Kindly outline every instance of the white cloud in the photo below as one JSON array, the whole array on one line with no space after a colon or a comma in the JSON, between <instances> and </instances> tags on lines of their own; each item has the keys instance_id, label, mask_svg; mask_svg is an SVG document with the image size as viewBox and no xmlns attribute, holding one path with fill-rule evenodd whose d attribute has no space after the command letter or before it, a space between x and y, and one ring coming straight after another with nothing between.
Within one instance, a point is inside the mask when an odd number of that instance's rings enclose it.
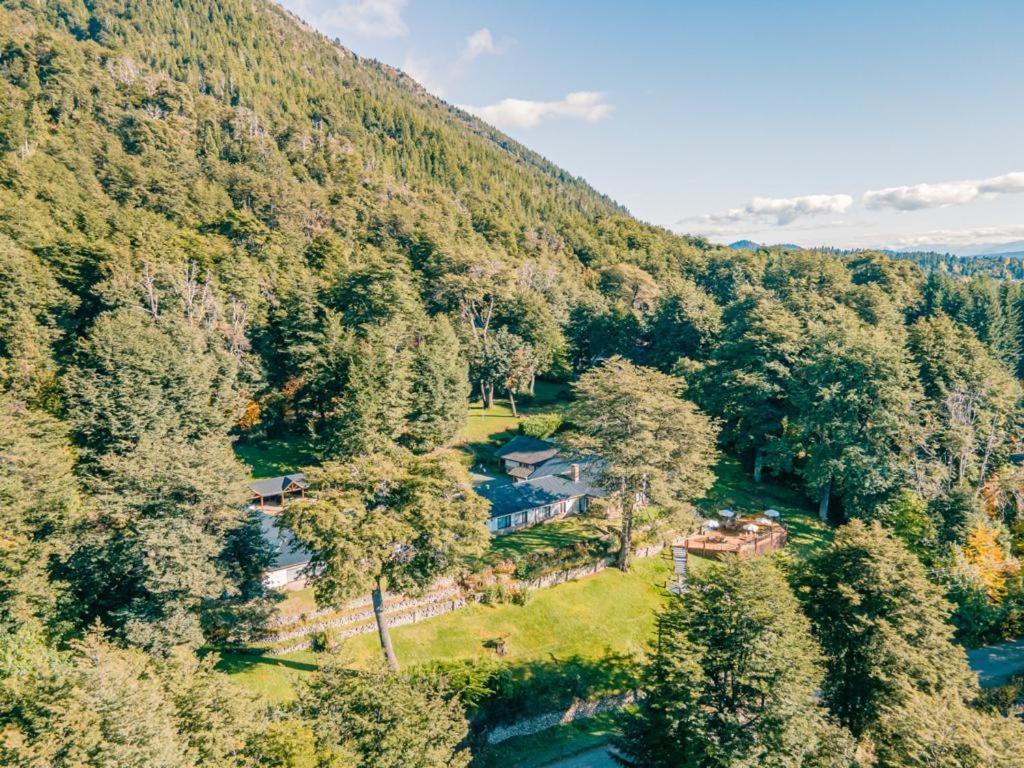
<instances>
[{"instance_id":1,"label":"white cloud","mask_svg":"<svg viewBox=\"0 0 1024 768\"><path fill-rule=\"evenodd\" d=\"M934 230L914 235L898 236L889 239L890 245L900 248L935 247L943 251L947 245L952 247L979 244L997 244L1012 240L1024 239L1024 225L1009 225L958 229Z\"/></svg>"},{"instance_id":2,"label":"white cloud","mask_svg":"<svg viewBox=\"0 0 1024 768\"><path fill-rule=\"evenodd\" d=\"M570 92L564 99L557 101L536 101L508 98L488 106L459 106L464 110L499 127L532 128L551 117L564 117L583 120L589 122L596 122L606 118L613 112L614 106L606 101L603 93L591 91Z\"/></svg>"},{"instance_id":3,"label":"white cloud","mask_svg":"<svg viewBox=\"0 0 1024 768\"><path fill-rule=\"evenodd\" d=\"M482 28L469 35L466 39L464 49L460 57L461 60L470 61L484 54L497 54L502 51L495 43L489 28Z\"/></svg>"},{"instance_id":4,"label":"white cloud","mask_svg":"<svg viewBox=\"0 0 1024 768\"><path fill-rule=\"evenodd\" d=\"M365 37L389 38L404 37L409 31L401 15L406 4L406 0L349 0L321 14L319 20L322 27L334 31L346 32Z\"/></svg>"},{"instance_id":5,"label":"white cloud","mask_svg":"<svg viewBox=\"0 0 1024 768\"><path fill-rule=\"evenodd\" d=\"M833 215L845 213L853 203L853 198L846 194L835 194L829 195L819 194L785 198L755 197L743 207L731 209L720 213L703 215L689 220L698 222L713 229L725 231L738 224L748 225L755 224L785 226L801 218L828 214Z\"/></svg>"},{"instance_id":6,"label":"white cloud","mask_svg":"<svg viewBox=\"0 0 1024 768\"><path fill-rule=\"evenodd\" d=\"M935 183L924 183L906 186L893 187L865 192L862 199L864 206L874 210L889 209L906 211L944 207L966 203L982 196L1024 192L1024 172L1013 172L1000 176L977 180L965 180Z\"/></svg>"}]
</instances>

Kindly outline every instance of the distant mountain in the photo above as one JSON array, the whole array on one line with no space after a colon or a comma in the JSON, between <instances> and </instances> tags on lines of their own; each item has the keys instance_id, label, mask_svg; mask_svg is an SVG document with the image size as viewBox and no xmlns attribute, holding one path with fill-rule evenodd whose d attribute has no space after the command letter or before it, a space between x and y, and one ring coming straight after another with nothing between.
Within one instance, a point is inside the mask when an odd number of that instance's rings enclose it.
<instances>
[{"instance_id":1,"label":"distant mountain","mask_svg":"<svg viewBox=\"0 0 1024 768\"><path fill-rule=\"evenodd\" d=\"M964 257L1017 255L1024 253L1024 241L1011 241L1000 243L984 243L966 244L932 243L915 247L909 247L895 250L894 252L902 254L922 252L949 253Z\"/></svg>"},{"instance_id":2,"label":"distant mountain","mask_svg":"<svg viewBox=\"0 0 1024 768\"><path fill-rule=\"evenodd\" d=\"M728 247L734 250L756 250L762 248L770 248L786 250L801 250L801 246L790 243L783 243L770 245L762 244L749 240L740 240L729 244Z\"/></svg>"}]
</instances>

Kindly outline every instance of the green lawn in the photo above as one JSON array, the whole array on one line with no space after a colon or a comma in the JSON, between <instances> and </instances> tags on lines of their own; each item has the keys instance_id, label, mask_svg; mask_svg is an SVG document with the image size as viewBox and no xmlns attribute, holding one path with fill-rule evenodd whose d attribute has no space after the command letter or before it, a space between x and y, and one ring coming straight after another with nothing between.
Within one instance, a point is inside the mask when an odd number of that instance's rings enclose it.
<instances>
[{"instance_id":1,"label":"green lawn","mask_svg":"<svg viewBox=\"0 0 1024 768\"><path fill-rule=\"evenodd\" d=\"M318 463L307 436L288 435L273 438L265 438L257 441L241 440L237 441L234 447L235 455L241 462L249 467L252 477L257 478L272 477L300 470Z\"/></svg>"},{"instance_id":2,"label":"green lawn","mask_svg":"<svg viewBox=\"0 0 1024 768\"><path fill-rule=\"evenodd\" d=\"M611 568L589 578L534 592L526 605L476 605L417 624L394 628L392 633L398 657L405 667L434 661L495 657L489 643L500 638L507 640L506 662L551 662L570 658L599 659L605 656L640 653L645 649L654 627L655 612L667 597L663 588L670 574L670 563L659 557L636 561L627 575ZM316 667L317 655L308 651L276 657L224 653L221 668L236 675L237 681L277 702L293 697L293 680ZM368 632L345 642L339 656L358 669L375 666L381 662L377 635Z\"/></svg>"},{"instance_id":3,"label":"green lawn","mask_svg":"<svg viewBox=\"0 0 1024 768\"><path fill-rule=\"evenodd\" d=\"M484 559L487 564L495 564L503 560L520 558L531 555L537 555L577 547L593 545L596 540L603 538L607 525L607 521L596 521L583 516L576 516L499 536L493 538Z\"/></svg>"},{"instance_id":4,"label":"green lawn","mask_svg":"<svg viewBox=\"0 0 1024 768\"><path fill-rule=\"evenodd\" d=\"M475 460L493 464L493 451L517 433L519 420L513 415L507 399L496 399L494 405L486 410L478 400L470 404L468 420L461 437L462 445L474 455ZM562 410L568 402L569 386L563 383L537 381L535 396L522 396L516 399L520 416Z\"/></svg>"},{"instance_id":5,"label":"green lawn","mask_svg":"<svg viewBox=\"0 0 1024 768\"><path fill-rule=\"evenodd\" d=\"M607 713L591 718L578 720L563 726L552 728L533 735L513 738L499 744L482 748L474 754L473 768L540 768L555 761L585 752L605 744L618 732L613 713Z\"/></svg>"}]
</instances>

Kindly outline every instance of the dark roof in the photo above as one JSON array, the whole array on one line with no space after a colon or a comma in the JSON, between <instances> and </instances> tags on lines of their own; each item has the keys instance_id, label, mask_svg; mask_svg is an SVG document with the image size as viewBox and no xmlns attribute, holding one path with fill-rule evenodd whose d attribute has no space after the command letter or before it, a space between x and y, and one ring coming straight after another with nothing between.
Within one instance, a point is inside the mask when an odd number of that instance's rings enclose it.
<instances>
[{"instance_id":1,"label":"dark roof","mask_svg":"<svg viewBox=\"0 0 1024 768\"><path fill-rule=\"evenodd\" d=\"M311 553L303 548L297 541L291 531L281 526L277 518L261 512L260 517L261 530L264 538L268 543L275 555L273 563L268 570L275 570L307 563L311 560Z\"/></svg>"},{"instance_id":2,"label":"dark roof","mask_svg":"<svg viewBox=\"0 0 1024 768\"><path fill-rule=\"evenodd\" d=\"M553 475L511 484L485 484L476 489L477 493L492 503L490 517L498 517L586 495L593 496L603 496L605 492L584 482L575 482L563 477Z\"/></svg>"},{"instance_id":3,"label":"dark roof","mask_svg":"<svg viewBox=\"0 0 1024 768\"><path fill-rule=\"evenodd\" d=\"M556 455L558 451L557 446L547 441L523 435L519 435L513 438L495 454L498 458L507 459L530 465L537 465Z\"/></svg>"},{"instance_id":4,"label":"dark roof","mask_svg":"<svg viewBox=\"0 0 1024 768\"><path fill-rule=\"evenodd\" d=\"M518 466L509 470L508 474L513 477L523 480L529 478L534 470L528 466Z\"/></svg>"},{"instance_id":5,"label":"dark roof","mask_svg":"<svg viewBox=\"0 0 1024 768\"><path fill-rule=\"evenodd\" d=\"M554 456L535 468L529 476L530 481L538 478L555 475L571 478L572 464L580 465L580 479L594 485L600 470L600 462L598 457L592 456L569 458L562 456Z\"/></svg>"},{"instance_id":6,"label":"dark roof","mask_svg":"<svg viewBox=\"0 0 1024 768\"><path fill-rule=\"evenodd\" d=\"M305 473L300 472L278 477L261 479L251 482L249 486L255 496L264 497L279 495L288 487L294 483L300 488L304 489L308 486Z\"/></svg>"}]
</instances>

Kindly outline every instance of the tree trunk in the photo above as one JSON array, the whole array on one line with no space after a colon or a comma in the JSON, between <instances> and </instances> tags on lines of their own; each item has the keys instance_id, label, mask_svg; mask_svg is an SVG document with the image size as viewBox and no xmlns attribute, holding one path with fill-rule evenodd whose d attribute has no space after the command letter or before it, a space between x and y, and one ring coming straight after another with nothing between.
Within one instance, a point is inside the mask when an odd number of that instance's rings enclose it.
<instances>
[{"instance_id":1,"label":"tree trunk","mask_svg":"<svg viewBox=\"0 0 1024 768\"><path fill-rule=\"evenodd\" d=\"M629 560L631 553L631 543L633 520L634 504L623 505L620 549L618 555L617 567L623 572L627 572L629 567Z\"/></svg>"},{"instance_id":2,"label":"tree trunk","mask_svg":"<svg viewBox=\"0 0 1024 768\"><path fill-rule=\"evenodd\" d=\"M518 413L516 403L513 392L510 388L507 392L513 416L518 418Z\"/></svg>"},{"instance_id":3,"label":"tree trunk","mask_svg":"<svg viewBox=\"0 0 1024 768\"><path fill-rule=\"evenodd\" d=\"M493 383L489 383L486 387L486 395L484 408L489 409L493 407L494 397L494 388Z\"/></svg>"},{"instance_id":4,"label":"tree trunk","mask_svg":"<svg viewBox=\"0 0 1024 768\"><path fill-rule=\"evenodd\" d=\"M762 449L758 448L755 454L753 477L755 483L758 484L762 483L764 458Z\"/></svg>"},{"instance_id":5,"label":"tree trunk","mask_svg":"<svg viewBox=\"0 0 1024 768\"><path fill-rule=\"evenodd\" d=\"M480 399L482 408L487 409L487 404L486 393L487 391L486 384L482 379L479 383Z\"/></svg>"},{"instance_id":6,"label":"tree trunk","mask_svg":"<svg viewBox=\"0 0 1024 768\"><path fill-rule=\"evenodd\" d=\"M530 395L533 396L535 395L536 373L532 373L530 379L529 388L528 390Z\"/></svg>"},{"instance_id":7,"label":"tree trunk","mask_svg":"<svg viewBox=\"0 0 1024 768\"><path fill-rule=\"evenodd\" d=\"M379 579L376 586L372 593L372 603L382 649L389 668L395 672L399 671L399 664L393 648L384 611L383 591Z\"/></svg>"},{"instance_id":8,"label":"tree trunk","mask_svg":"<svg viewBox=\"0 0 1024 768\"><path fill-rule=\"evenodd\" d=\"M829 504L832 486L832 478L830 476L822 491L819 504L819 517L822 522L828 522Z\"/></svg>"}]
</instances>

